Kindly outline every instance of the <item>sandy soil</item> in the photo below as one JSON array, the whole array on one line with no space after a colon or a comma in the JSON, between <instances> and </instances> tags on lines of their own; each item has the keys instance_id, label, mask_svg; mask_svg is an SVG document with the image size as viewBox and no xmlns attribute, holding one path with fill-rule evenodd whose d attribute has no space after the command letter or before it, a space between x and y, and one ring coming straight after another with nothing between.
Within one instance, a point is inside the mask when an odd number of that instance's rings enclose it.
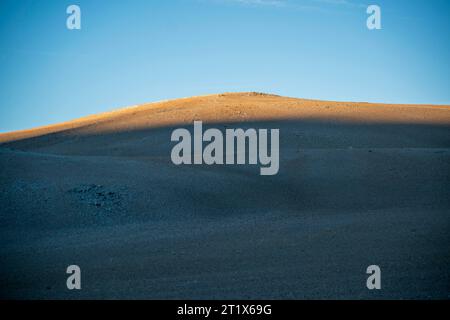
<instances>
[{"instance_id":1,"label":"sandy soil","mask_svg":"<svg viewBox=\"0 0 450 320\"><path fill-rule=\"evenodd\" d=\"M251 93L231 93L181 99L137 106L50 126L0 135L0 298L159 298L262 298L267 299L340 298L450 298L450 106L369 104L315 101ZM193 120L201 120L217 128L280 128L280 170L277 176L259 176L259 166L174 166L170 159L170 134L175 127L191 128ZM366 287L366 267L373 264L380 265L382 272L382 291L369 291ZM82 291L69 291L66 287L66 266L78 264L82 270Z\"/></svg>"}]
</instances>

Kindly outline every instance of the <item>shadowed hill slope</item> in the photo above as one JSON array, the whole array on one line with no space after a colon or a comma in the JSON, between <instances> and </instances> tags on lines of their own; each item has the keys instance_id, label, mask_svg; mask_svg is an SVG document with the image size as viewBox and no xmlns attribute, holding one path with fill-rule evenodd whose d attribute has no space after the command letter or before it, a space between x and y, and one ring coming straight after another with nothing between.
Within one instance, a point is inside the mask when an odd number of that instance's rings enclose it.
<instances>
[{"instance_id":1,"label":"shadowed hill slope","mask_svg":"<svg viewBox=\"0 0 450 320\"><path fill-rule=\"evenodd\" d=\"M368 104L305 100L254 93L230 93L173 100L132 107L51 126L0 135L0 263L0 298L223 298L230 299L263 298L450 298L450 196L450 106ZM174 166L170 159L172 129L179 127L192 129L193 120L202 120L209 126L220 128L280 128L280 169L278 175L262 177L253 165L219 166L194 165ZM71 264L81 265L83 277L82 291L67 291L65 268ZM369 291L366 287L366 267L373 264L380 265L382 272L382 291Z\"/></svg>"}]
</instances>

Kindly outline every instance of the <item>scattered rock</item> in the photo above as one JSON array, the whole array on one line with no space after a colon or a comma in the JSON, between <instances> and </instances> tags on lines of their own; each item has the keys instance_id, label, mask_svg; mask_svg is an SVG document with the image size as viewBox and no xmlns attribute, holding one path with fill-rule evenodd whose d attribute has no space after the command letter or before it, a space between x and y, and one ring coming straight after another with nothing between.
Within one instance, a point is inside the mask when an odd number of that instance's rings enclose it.
<instances>
[{"instance_id":1,"label":"scattered rock","mask_svg":"<svg viewBox=\"0 0 450 320\"><path fill-rule=\"evenodd\" d=\"M76 195L81 202L97 208L101 208L107 210L111 210L117 207L121 207L123 197L120 193L116 191L101 185L92 184L84 185L68 190L68 192Z\"/></svg>"}]
</instances>

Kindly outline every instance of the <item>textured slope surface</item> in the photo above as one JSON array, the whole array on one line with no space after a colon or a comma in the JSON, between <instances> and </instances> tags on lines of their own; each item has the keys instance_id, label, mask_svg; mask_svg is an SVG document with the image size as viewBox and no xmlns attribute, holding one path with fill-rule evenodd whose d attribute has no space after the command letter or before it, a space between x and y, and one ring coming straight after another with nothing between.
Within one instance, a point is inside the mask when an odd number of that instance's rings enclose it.
<instances>
[{"instance_id":1,"label":"textured slope surface","mask_svg":"<svg viewBox=\"0 0 450 320\"><path fill-rule=\"evenodd\" d=\"M0 228L1 296L8 298L377 298L450 298L450 197L450 106L416 106L314 101L251 93L232 93L174 100L133 107L48 127L0 135ZM277 176L261 177L254 166L174 166L170 160L170 134L175 127L191 128L193 120L200 120L220 129L237 127L280 128L280 170ZM383 290L375 292L366 289L366 267L372 264L381 265ZM77 263L82 269L82 291L67 291L65 267Z\"/></svg>"}]
</instances>

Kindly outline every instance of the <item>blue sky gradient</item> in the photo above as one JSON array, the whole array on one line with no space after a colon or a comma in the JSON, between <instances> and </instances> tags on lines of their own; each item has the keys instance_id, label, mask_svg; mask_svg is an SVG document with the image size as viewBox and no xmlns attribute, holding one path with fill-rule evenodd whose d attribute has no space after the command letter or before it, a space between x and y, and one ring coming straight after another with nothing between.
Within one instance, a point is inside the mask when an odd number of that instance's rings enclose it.
<instances>
[{"instance_id":1,"label":"blue sky gradient","mask_svg":"<svg viewBox=\"0 0 450 320\"><path fill-rule=\"evenodd\" d=\"M234 91L258 91L303 98L349 101L450 104L450 0L380 0L375 2L352 0L160 0L80 0L76 1L54 0L0 0L0 132L22 129L59 122L124 106L180 97ZM369 4L378 4L382 11L382 30L369 31L366 27L366 9ZM66 29L66 8L72 4L80 5L82 13L82 30Z\"/></svg>"}]
</instances>

